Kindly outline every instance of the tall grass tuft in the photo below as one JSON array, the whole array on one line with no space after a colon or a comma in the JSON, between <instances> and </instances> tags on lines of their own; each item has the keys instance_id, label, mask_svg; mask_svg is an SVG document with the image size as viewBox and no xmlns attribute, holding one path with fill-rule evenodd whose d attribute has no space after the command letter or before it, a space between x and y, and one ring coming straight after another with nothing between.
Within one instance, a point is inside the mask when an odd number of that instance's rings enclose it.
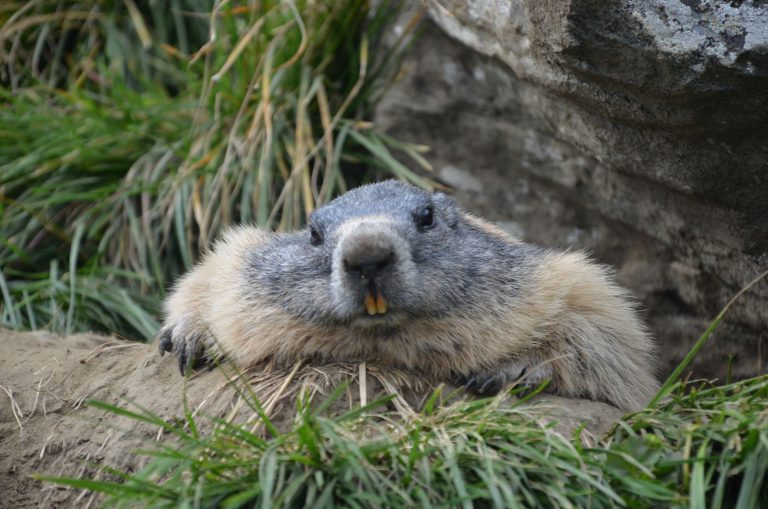
<instances>
[{"instance_id":1,"label":"tall grass tuft","mask_svg":"<svg viewBox=\"0 0 768 509\"><path fill-rule=\"evenodd\" d=\"M299 228L312 210L353 184L378 176L395 176L429 188L430 182L403 166L392 152L398 152L428 170L419 146L406 145L377 132L368 120L419 20L405 20L400 37L380 53L381 40L398 15L400 3L346 0L230 2L207 0L173 0L166 2L139 0L37 0L0 5L0 288L0 325L15 328L43 327L68 332L93 328L148 338L156 332L158 304L173 277L190 266L227 224L249 221L273 229Z\"/></svg>"}]
</instances>

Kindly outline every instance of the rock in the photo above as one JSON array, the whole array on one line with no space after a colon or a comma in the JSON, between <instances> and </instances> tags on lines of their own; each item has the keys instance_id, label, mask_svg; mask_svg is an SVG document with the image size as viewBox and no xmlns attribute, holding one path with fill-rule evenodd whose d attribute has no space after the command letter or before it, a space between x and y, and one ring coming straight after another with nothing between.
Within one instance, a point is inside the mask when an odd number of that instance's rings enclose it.
<instances>
[{"instance_id":1,"label":"rock","mask_svg":"<svg viewBox=\"0 0 768 509\"><path fill-rule=\"evenodd\" d=\"M620 282L634 291L661 346L662 372L667 373L680 361L718 312L735 294L768 267L768 3L763 1L631 0L518 0L507 2L489 0L427 2L430 18L405 61L399 81L390 89L377 109L376 124L403 140L432 146L430 157L438 179L455 188L457 198L467 208L495 220L526 240L547 245L587 249L599 260L615 267ZM694 364L695 375L710 378L745 377L766 371L768 344L768 280L741 297Z\"/></svg>"}]
</instances>

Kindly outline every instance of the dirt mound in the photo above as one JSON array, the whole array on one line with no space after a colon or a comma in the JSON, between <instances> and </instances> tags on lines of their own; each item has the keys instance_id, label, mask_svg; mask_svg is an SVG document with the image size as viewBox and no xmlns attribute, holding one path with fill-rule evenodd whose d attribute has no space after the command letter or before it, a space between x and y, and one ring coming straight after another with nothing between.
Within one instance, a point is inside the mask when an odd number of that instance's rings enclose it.
<instances>
[{"instance_id":1,"label":"dirt mound","mask_svg":"<svg viewBox=\"0 0 768 509\"><path fill-rule=\"evenodd\" d=\"M414 414L434 387L405 373L362 365L297 366L290 370L273 370L225 375L226 370L199 371L187 381L179 375L175 359L159 356L154 345L125 342L112 337L84 334L63 337L44 332L18 333L0 329L0 444L0 507L86 507L94 501L92 494L37 481L30 476L35 473L65 477L101 476L100 464L126 471L137 471L148 459L133 452L147 446L147 441L164 439L156 428L85 405L86 400L95 399L124 406L134 403L169 421L183 419L185 394L188 408L197 413L238 419L256 419L254 413L228 381L228 376L247 380L276 425L286 427L293 417L296 395L304 391L323 396L344 380L350 384L345 396L336 402L339 411L372 401L385 394L396 394L390 409L406 418ZM565 431L582 422L595 434L603 432L622 412L601 403L547 397L546 415L556 417Z\"/></svg>"}]
</instances>

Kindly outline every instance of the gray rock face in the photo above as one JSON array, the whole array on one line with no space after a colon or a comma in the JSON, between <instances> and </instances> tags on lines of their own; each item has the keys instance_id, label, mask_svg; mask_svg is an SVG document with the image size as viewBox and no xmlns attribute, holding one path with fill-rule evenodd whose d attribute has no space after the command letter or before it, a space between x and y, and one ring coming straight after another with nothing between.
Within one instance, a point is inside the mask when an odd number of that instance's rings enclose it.
<instances>
[{"instance_id":1,"label":"gray rock face","mask_svg":"<svg viewBox=\"0 0 768 509\"><path fill-rule=\"evenodd\" d=\"M468 208L497 221L519 237L538 243L589 250L599 260L616 267L620 282L635 291L660 342L663 372L677 364L727 301L768 266L768 1L628 0L473 0L427 1L430 20L405 63L401 80L390 90L377 112L377 123L402 139L430 145L437 179L455 188L458 199ZM764 281L742 297L695 362L695 375L720 378L749 376L766 371L768 346L768 281Z\"/></svg>"}]
</instances>

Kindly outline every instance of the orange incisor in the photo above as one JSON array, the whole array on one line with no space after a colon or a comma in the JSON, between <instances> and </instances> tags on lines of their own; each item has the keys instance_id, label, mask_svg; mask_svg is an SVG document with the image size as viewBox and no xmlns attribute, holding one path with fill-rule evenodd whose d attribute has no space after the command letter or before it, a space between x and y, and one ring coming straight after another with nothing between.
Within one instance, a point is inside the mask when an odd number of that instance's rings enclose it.
<instances>
[{"instance_id":1,"label":"orange incisor","mask_svg":"<svg viewBox=\"0 0 768 509\"><path fill-rule=\"evenodd\" d=\"M382 295L380 291L378 291L376 296L374 297L373 293L369 292L366 293L365 302L365 306L366 310L369 315L381 314L385 314L387 310L387 303L385 299Z\"/></svg>"}]
</instances>

